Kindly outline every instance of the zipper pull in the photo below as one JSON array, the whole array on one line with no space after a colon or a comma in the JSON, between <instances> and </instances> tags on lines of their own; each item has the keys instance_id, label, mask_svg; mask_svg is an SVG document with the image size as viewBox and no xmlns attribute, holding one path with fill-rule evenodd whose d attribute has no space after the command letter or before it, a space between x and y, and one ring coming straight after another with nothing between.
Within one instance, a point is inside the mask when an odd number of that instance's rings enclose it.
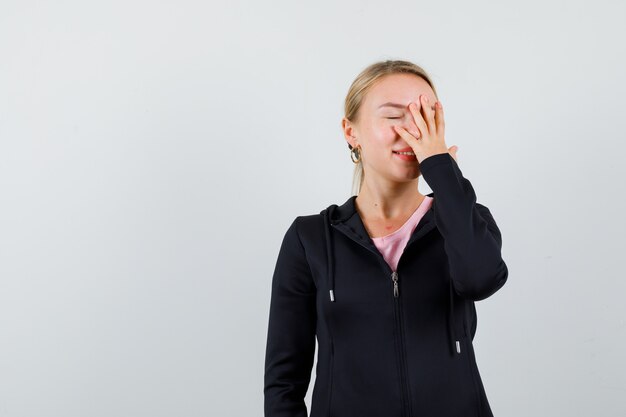
<instances>
[{"instance_id":1,"label":"zipper pull","mask_svg":"<svg viewBox=\"0 0 626 417\"><path fill-rule=\"evenodd\" d=\"M394 297L396 297L397 298L399 294L398 283L398 275L397 271L393 271L392 274L392 278L394 285Z\"/></svg>"}]
</instances>

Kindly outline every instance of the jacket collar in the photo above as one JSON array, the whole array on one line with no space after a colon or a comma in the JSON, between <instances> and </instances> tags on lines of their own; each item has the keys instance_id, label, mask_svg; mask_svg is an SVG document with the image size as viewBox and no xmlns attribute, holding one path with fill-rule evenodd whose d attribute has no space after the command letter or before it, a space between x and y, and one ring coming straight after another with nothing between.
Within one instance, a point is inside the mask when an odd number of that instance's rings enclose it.
<instances>
[{"instance_id":1,"label":"jacket collar","mask_svg":"<svg viewBox=\"0 0 626 417\"><path fill-rule=\"evenodd\" d=\"M361 218L356 209L355 201L357 196L353 195L346 200L342 205L333 204L321 212L322 215L328 209L329 220L331 225L339 229L345 234L352 239L369 249L378 251L366 230ZM435 228L434 213L434 206L437 200L433 200L433 204L425 213L416 226L406 246L410 245L416 240L420 238L430 231ZM426 195L433 198L434 191Z\"/></svg>"}]
</instances>

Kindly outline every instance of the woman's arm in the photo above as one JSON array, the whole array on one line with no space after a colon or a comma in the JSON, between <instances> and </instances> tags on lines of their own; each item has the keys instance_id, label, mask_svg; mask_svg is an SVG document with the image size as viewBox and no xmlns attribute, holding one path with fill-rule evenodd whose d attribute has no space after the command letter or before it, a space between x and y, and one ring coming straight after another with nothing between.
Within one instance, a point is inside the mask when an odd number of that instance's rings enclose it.
<instances>
[{"instance_id":1,"label":"woman's arm","mask_svg":"<svg viewBox=\"0 0 626 417\"><path fill-rule=\"evenodd\" d=\"M501 256L502 239L500 231L488 208L476 202L476 195L470 182L465 178L453 157L448 153L439 153L424 159L420 164L421 173L433 191L435 200L435 222L444 239L445 250L448 256L451 274L456 292L462 297L476 301L489 297L504 285L508 276L508 269Z\"/></svg>"},{"instance_id":2,"label":"woman's arm","mask_svg":"<svg viewBox=\"0 0 626 417\"><path fill-rule=\"evenodd\" d=\"M264 403L265 417L307 417L307 411L304 399L309 385L315 350L316 312L316 289L297 230L297 217L288 229L282 241L273 276L272 285L265 362L264 391Z\"/></svg>"}]
</instances>

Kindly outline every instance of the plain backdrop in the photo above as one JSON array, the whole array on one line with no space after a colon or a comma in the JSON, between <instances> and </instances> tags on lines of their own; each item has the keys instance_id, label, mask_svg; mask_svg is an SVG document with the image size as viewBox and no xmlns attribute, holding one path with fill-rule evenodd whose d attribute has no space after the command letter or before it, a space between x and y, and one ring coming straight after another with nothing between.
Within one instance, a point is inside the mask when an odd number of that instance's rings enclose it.
<instances>
[{"instance_id":1,"label":"plain backdrop","mask_svg":"<svg viewBox=\"0 0 626 417\"><path fill-rule=\"evenodd\" d=\"M490 208L503 234L503 257L509 268L509 282L496 295L477 303L476 359L495 416L622 416L626 414L626 325L624 257L624 180L626 65L624 51L626 4L613 1L386 1L295 2L291 1L20 1L3 1L0 10L0 417L262 416L264 359L272 275L282 237L295 216L318 213L332 203L341 204L350 196L353 167L340 127L344 99L351 82L365 66L382 59L407 59L427 69L446 111L446 145L459 145L459 167L473 185L479 201ZM422 179L420 192L431 192ZM313 370L307 403L315 380Z\"/></svg>"}]
</instances>

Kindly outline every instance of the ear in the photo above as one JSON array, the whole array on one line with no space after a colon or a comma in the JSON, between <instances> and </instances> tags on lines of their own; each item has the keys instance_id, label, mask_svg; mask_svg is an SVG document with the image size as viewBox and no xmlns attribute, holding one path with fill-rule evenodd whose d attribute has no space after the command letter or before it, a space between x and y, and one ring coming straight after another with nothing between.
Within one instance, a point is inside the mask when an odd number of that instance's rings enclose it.
<instances>
[{"instance_id":1,"label":"ear","mask_svg":"<svg viewBox=\"0 0 626 417\"><path fill-rule=\"evenodd\" d=\"M351 121L344 117L341 122L341 125L344 136L349 145L353 147L358 147L358 142L355 137L356 131L354 126Z\"/></svg>"}]
</instances>

